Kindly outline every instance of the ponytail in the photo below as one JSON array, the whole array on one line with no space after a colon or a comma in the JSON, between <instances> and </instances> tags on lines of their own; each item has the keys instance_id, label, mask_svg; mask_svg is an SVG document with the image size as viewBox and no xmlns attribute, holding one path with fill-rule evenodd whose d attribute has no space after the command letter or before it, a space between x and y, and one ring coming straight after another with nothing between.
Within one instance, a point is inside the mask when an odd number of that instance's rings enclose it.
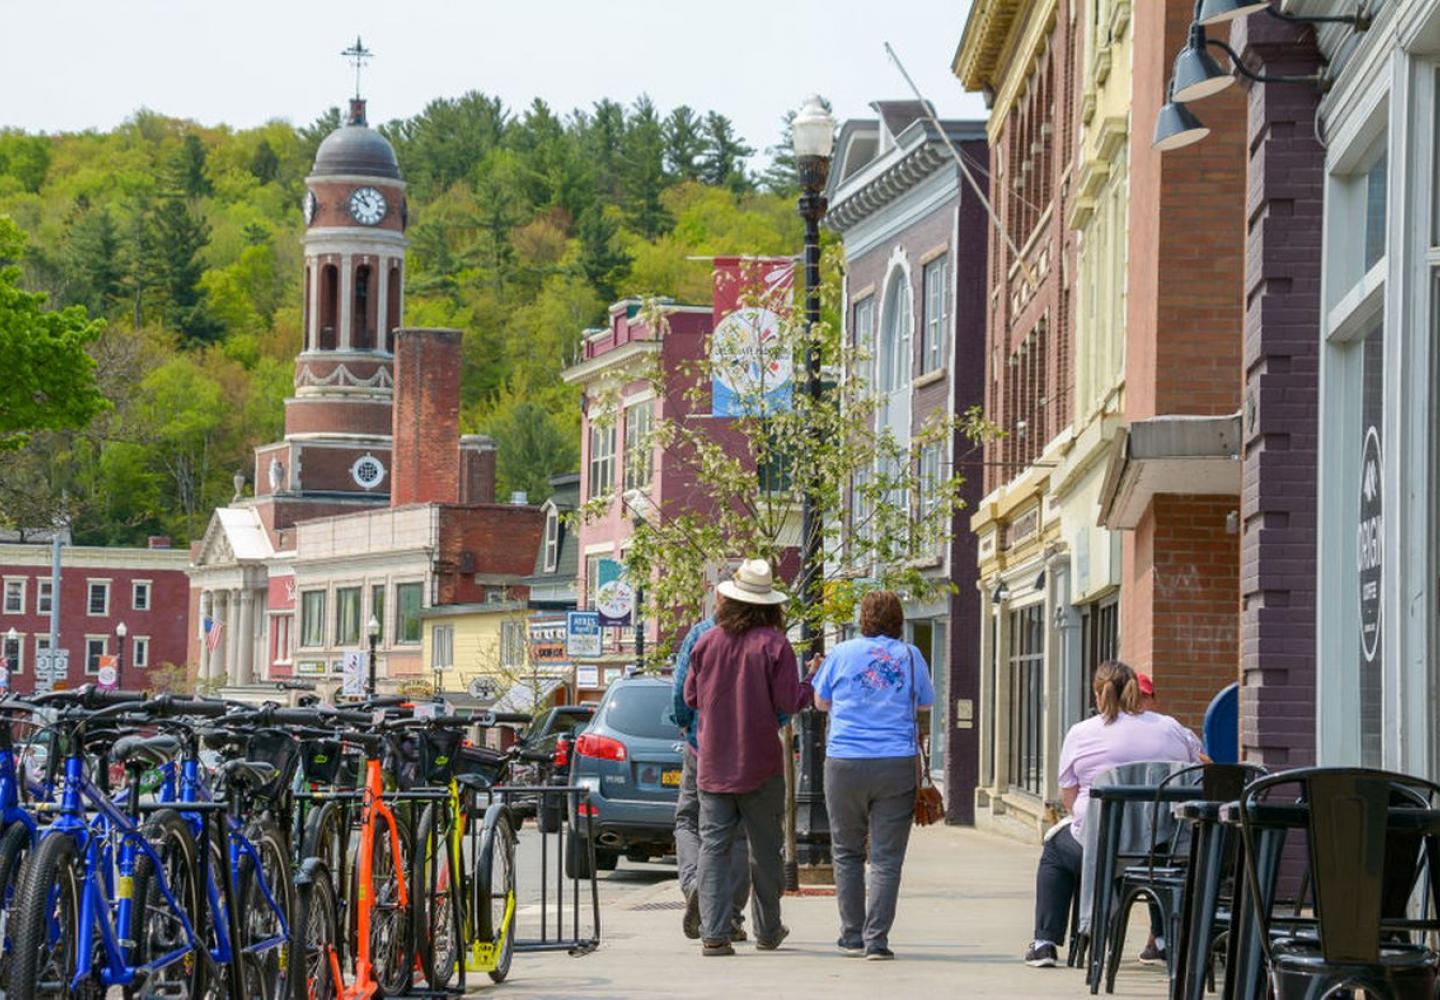
<instances>
[{"instance_id":1,"label":"ponytail","mask_svg":"<svg viewBox=\"0 0 1440 1000\"><path fill-rule=\"evenodd\" d=\"M1140 694L1137 676L1129 666L1118 660L1111 660L1098 665L1094 676L1093 687L1098 709L1107 725L1115 720L1122 711L1128 714L1138 714L1140 710Z\"/></svg>"}]
</instances>

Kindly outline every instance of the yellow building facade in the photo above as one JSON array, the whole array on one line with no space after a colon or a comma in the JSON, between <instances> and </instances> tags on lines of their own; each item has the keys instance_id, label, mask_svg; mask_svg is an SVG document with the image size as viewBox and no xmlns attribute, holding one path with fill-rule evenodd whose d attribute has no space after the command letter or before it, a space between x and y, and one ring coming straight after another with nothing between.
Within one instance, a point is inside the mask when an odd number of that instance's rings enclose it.
<instances>
[{"instance_id":1,"label":"yellow building facade","mask_svg":"<svg viewBox=\"0 0 1440 1000\"><path fill-rule=\"evenodd\" d=\"M503 698L515 685L529 681L527 650L528 621L532 613L522 601L494 604L443 605L422 612L422 644L424 669L442 694L464 696L483 703Z\"/></svg>"}]
</instances>

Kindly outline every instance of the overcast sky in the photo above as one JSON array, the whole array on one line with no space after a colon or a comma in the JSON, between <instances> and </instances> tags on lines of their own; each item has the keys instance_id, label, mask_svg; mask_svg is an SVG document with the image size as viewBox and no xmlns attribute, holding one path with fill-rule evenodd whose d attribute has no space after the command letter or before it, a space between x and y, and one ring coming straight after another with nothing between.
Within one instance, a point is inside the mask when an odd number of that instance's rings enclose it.
<instances>
[{"instance_id":1,"label":"overcast sky","mask_svg":"<svg viewBox=\"0 0 1440 1000\"><path fill-rule=\"evenodd\" d=\"M241 4L205 0L23 0L8 6L0 54L0 125L47 132L113 127L142 107L204 123L249 127L277 117L304 124L351 94L354 75L339 53L359 34L375 55L362 80L372 123L417 113L431 99L480 89L521 108L537 95L562 112L606 96L626 103L647 92L663 111L682 103L727 114L750 144L761 150L777 139L780 115L814 91L832 99L838 119L867 115L870 100L908 97L907 87L881 46L888 40L943 117L983 117L979 95L965 94L949 69L969 5L967 0L729 0L350 0L346 2L253 0Z\"/></svg>"}]
</instances>

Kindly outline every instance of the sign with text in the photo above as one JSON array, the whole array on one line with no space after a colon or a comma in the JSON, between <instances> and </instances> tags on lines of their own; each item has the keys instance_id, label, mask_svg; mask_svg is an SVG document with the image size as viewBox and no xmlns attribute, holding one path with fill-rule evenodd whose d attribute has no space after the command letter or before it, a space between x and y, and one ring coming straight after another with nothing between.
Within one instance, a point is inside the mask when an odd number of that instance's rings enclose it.
<instances>
[{"instance_id":1,"label":"sign with text","mask_svg":"<svg viewBox=\"0 0 1440 1000\"><path fill-rule=\"evenodd\" d=\"M54 690L57 682L64 681L68 674L68 649L46 649L37 651L35 659L36 667L36 692L43 693Z\"/></svg>"},{"instance_id":2,"label":"sign with text","mask_svg":"<svg viewBox=\"0 0 1440 1000\"><path fill-rule=\"evenodd\" d=\"M97 657L97 682L101 688L115 688L118 678L118 658L111 653Z\"/></svg>"},{"instance_id":3,"label":"sign with text","mask_svg":"<svg viewBox=\"0 0 1440 1000\"><path fill-rule=\"evenodd\" d=\"M623 563L613 559L601 559L598 564L598 577L596 593L596 606L601 626L621 627L630 625L635 607L635 593L626 576Z\"/></svg>"},{"instance_id":4,"label":"sign with text","mask_svg":"<svg viewBox=\"0 0 1440 1000\"><path fill-rule=\"evenodd\" d=\"M342 662L342 694L348 697L357 697L364 693L365 663L365 653L356 649L344 652Z\"/></svg>"},{"instance_id":5,"label":"sign with text","mask_svg":"<svg viewBox=\"0 0 1440 1000\"><path fill-rule=\"evenodd\" d=\"M715 258L713 276L713 332L711 337L712 415L718 417L752 416L790 408L793 389L794 361L781 330L792 310L794 266L790 258L727 258Z\"/></svg>"},{"instance_id":6,"label":"sign with text","mask_svg":"<svg viewBox=\"0 0 1440 1000\"><path fill-rule=\"evenodd\" d=\"M567 653L571 658L600 656L602 651L602 637L599 614L592 611L572 611L567 613L566 628L566 645Z\"/></svg>"},{"instance_id":7,"label":"sign with text","mask_svg":"<svg viewBox=\"0 0 1440 1000\"><path fill-rule=\"evenodd\" d=\"M576 688L594 689L599 687L599 667L594 665L581 665L576 668Z\"/></svg>"},{"instance_id":8,"label":"sign with text","mask_svg":"<svg viewBox=\"0 0 1440 1000\"><path fill-rule=\"evenodd\" d=\"M539 665L554 664L563 664L568 660L567 651L567 619L556 616L530 619L528 623L528 635L531 663Z\"/></svg>"}]
</instances>

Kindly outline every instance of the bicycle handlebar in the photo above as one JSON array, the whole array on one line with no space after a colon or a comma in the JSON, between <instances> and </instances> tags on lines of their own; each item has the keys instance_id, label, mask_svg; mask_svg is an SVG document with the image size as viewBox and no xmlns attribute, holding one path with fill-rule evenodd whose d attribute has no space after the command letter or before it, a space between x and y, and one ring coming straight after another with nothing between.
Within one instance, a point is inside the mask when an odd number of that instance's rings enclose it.
<instances>
[{"instance_id":1,"label":"bicycle handlebar","mask_svg":"<svg viewBox=\"0 0 1440 1000\"><path fill-rule=\"evenodd\" d=\"M35 704L70 704L92 709L96 709L125 704L142 703L150 699L149 692L120 689L101 689L92 684L87 684L78 688L54 691L31 696L29 700Z\"/></svg>"}]
</instances>

